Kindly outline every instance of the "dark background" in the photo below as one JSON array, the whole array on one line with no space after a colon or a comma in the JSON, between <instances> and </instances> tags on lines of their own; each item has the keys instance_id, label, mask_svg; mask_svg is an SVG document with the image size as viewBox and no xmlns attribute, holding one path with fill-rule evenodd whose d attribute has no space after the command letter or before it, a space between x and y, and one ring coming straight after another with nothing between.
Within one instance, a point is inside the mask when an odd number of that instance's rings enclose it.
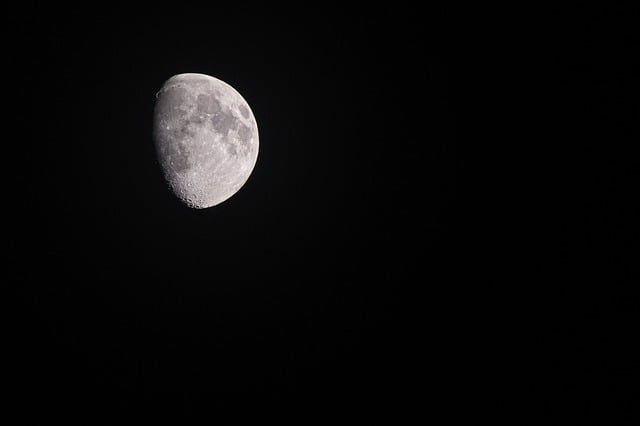
<instances>
[{"instance_id":1,"label":"dark background","mask_svg":"<svg viewBox=\"0 0 640 426\"><path fill-rule=\"evenodd\" d=\"M134 14L131 10L54 10L32 6L9 15L7 44L15 75L6 82L16 113L9 124L17 135L5 151L10 194L18 201L9 224L10 282L17 295L9 321L12 353L12 402L29 425L41 418L99 424L188 419L220 424L337 422L388 424L420 416L425 418L556 419L561 425L579 416L633 411L638 394L627 390L638 370L632 335L638 320L637 274L637 158L631 145L637 141L637 64L631 17L626 11L582 11L581 17L543 10L544 26L530 23L530 13L481 11L379 6L350 10L344 7L234 8L215 5ZM233 85L251 105L260 130L260 155L251 178L236 196L213 208L193 211L180 203L163 182L150 134L154 95L166 79L183 71L210 74Z\"/></svg>"}]
</instances>

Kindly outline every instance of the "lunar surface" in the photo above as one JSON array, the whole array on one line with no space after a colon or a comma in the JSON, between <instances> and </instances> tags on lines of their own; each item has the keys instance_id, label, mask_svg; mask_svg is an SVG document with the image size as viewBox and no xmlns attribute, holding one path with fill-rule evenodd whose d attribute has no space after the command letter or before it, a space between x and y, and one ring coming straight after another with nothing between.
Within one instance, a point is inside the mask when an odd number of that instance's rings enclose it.
<instances>
[{"instance_id":1,"label":"lunar surface","mask_svg":"<svg viewBox=\"0 0 640 426\"><path fill-rule=\"evenodd\" d=\"M257 125L252 112L247 103L238 92L225 82L204 74L188 73L176 75L167 80L157 94L154 114L153 135L158 156L165 178L175 195L190 207L201 209L217 205L234 195L247 181L256 163L259 145Z\"/></svg>"}]
</instances>

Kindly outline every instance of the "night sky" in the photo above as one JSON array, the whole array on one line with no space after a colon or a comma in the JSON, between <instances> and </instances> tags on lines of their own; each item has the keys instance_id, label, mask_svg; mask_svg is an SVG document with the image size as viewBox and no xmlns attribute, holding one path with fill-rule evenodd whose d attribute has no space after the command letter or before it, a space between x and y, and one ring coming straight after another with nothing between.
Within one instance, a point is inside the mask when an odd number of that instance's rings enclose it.
<instances>
[{"instance_id":1,"label":"night sky","mask_svg":"<svg viewBox=\"0 0 640 426\"><path fill-rule=\"evenodd\" d=\"M544 418L561 405L570 413L591 414L632 408L633 395L623 390L637 369L625 329L638 319L637 275L638 211L629 199L637 194L637 160L627 148L637 133L638 108L629 91L638 70L627 26L616 24L625 14L595 14L577 24L584 34L566 30L562 17L549 24L549 39L522 30L519 20L503 21L501 29L440 6L421 9L381 6L350 10L327 6L269 9L211 6L207 8L156 9L153 14L119 10L54 10L30 6L7 17L13 78L6 82L15 106L16 152L5 171L16 193L8 245L14 313L11 317L12 401L28 424L51 418L91 424L145 423L160 420L206 424L394 424L416 417L506 415L512 408ZM232 85L249 102L259 127L260 153L251 178L235 196L213 208L195 211L182 204L164 183L150 134L155 95L166 78L185 72L207 73ZM584 377L606 380L609 399L598 397L600 388Z\"/></svg>"}]
</instances>

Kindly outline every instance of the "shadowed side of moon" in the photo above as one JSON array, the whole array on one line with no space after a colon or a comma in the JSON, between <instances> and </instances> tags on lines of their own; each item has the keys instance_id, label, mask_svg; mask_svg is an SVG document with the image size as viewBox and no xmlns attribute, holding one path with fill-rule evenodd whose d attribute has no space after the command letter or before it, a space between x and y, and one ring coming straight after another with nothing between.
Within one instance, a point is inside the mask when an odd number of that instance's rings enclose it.
<instances>
[{"instance_id":1,"label":"shadowed side of moon","mask_svg":"<svg viewBox=\"0 0 640 426\"><path fill-rule=\"evenodd\" d=\"M234 195L247 181L256 163L259 145L257 125L249 105L235 89L218 79L202 74L179 74L168 79L157 94L154 114L153 135L159 161L166 180L174 193L189 206L195 208L206 208L219 204Z\"/></svg>"}]
</instances>

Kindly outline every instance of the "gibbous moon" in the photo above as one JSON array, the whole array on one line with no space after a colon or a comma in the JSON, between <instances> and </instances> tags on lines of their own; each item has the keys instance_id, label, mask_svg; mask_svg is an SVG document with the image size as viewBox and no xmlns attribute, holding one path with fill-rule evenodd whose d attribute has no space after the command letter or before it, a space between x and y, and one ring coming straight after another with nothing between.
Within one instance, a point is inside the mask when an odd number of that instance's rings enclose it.
<instances>
[{"instance_id":1,"label":"gibbous moon","mask_svg":"<svg viewBox=\"0 0 640 426\"><path fill-rule=\"evenodd\" d=\"M153 136L158 157L165 178L175 195L190 207L199 209L211 207L221 203L237 193L248 179L256 163L259 145L257 124L249 106L239 93L225 82L205 74L187 73L176 75L167 80L157 94L153 122Z\"/></svg>"}]
</instances>

